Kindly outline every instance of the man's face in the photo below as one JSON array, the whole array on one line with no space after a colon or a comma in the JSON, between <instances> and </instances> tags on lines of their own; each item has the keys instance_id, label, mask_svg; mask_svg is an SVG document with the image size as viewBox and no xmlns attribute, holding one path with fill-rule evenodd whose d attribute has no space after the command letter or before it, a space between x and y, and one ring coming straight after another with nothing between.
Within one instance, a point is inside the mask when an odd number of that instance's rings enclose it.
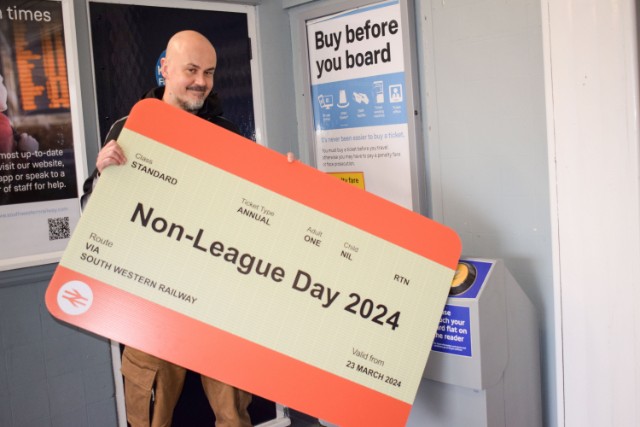
<instances>
[{"instance_id":1,"label":"man's face","mask_svg":"<svg viewBox=\"0 0 640 427\"><path fill-rule=\"evenodd\" d=\"M205 43L194 42L180 46L180 48L167 52L167 57L163 58L161 64L162 73L165 80L165 93L163 100L177 107L190 112L195 112L203 106L205 100L213 88L214 82L214 74L217 62L215 50Z\"/></svg>"}]
</instances>

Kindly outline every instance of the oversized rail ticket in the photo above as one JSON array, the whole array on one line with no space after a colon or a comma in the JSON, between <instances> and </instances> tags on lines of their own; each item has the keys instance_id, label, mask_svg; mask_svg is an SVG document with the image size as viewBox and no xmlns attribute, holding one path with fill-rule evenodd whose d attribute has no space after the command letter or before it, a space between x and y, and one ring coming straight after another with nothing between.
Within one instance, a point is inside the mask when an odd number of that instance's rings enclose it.
<instances>
[{"instance_id":1,"label":"oversized rail ticket","mask_svg":"<svg viewBox=\"0 0 640 427\"><path fill-rule=\"evenodd\" d=\"M461 251L460 239L451 229L298 162L288 162L285 156L159 101L142 101L134 107L118 140L127 157L126 165L104 170L47 290L46 305L55 317L95 333L139 349L285 405L345 427L404 426L416 394Z\"/></svg>"}]
</instances>

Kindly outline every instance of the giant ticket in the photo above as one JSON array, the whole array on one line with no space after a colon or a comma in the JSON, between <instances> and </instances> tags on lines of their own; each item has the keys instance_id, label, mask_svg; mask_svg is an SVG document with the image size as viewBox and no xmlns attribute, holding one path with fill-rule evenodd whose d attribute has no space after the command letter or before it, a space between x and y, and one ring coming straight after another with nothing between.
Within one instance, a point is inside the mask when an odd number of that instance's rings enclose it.
<instances>
[{"instance_id":1,"label":"giant ticket","mask_svg":"<svg viewBox=\"0 0 640 427\"><path fill-rule=\"evenodd\" d=\"M460 254L460 241L452 230L298 162L289 163L286 157L159 101L142 101L133 108L119 139L128 159L127 165L105 169L46 292L47 307L57 318L304 412L346 427L403 426L411 409Z\"/></svg>"}]
</instances>

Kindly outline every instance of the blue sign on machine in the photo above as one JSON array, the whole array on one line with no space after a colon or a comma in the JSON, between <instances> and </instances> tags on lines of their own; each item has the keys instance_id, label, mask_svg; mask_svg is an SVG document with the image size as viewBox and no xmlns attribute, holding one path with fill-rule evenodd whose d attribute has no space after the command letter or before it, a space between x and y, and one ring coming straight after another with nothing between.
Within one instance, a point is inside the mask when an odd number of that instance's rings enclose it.
<instances>
[{"instance_id":1,"label":"blue sign on machine","mask_svg":"<svg viewBox=\"0 0 640 427\"><path fill-rule=\"evenodd\" d=\"M450 305L445 305L432 347L432 351L437 351L445 353L454 354L471 357L472 355L471 347L470 318L470 311L468 307L461 307Z\"/></svg>"}]
</instances>

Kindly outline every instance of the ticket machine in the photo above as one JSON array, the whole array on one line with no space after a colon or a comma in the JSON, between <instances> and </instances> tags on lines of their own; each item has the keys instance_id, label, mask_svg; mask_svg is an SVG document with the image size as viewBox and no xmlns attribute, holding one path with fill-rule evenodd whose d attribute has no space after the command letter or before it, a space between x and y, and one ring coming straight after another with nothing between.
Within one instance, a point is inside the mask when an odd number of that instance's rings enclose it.
<instances>
[{"instance_id":1,"label":"ticket machine","mask_svg":"<svg viewBox=\"0 0 640 427\"><path fill-rule=\"evenodd\" d=\"M512 427L538 427L542 426L538 324L534 307L501 260L467 258L460 261L423 376L407 425L411 427Z\"/></svg>"}]
</instances>

